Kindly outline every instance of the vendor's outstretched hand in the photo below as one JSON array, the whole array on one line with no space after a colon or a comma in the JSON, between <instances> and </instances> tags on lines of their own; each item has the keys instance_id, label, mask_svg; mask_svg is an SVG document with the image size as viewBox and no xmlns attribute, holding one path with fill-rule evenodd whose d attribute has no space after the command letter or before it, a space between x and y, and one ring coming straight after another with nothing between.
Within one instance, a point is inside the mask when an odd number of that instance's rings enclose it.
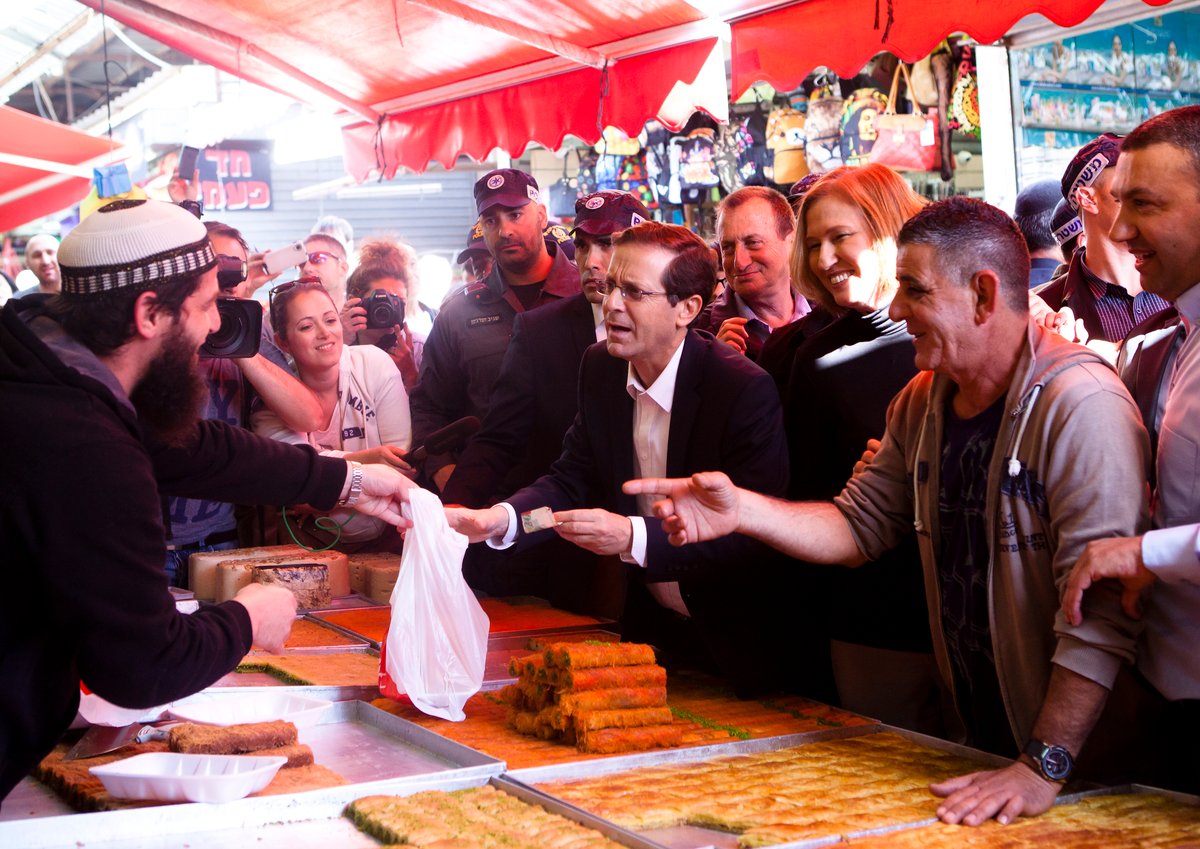
<instances>
[{"instance_id":1,"label":"vendor's outstretched hand","mask_svg":"<svg viewBox=\"0 0 1200 849\"><path fill-rule=\"evenodd\" d=\"M554 517L556 522L555 531L564 539L595 554L608 555L628 553L631 545L632 531L630 518L598 508L555 512Z\"/></svg>"},{"instance_id":2,"label":"vendor's outstretched hand","mask_svg":"<svg viewBox=\"0 0 1200 849\"><path fill-rule=\"evenodd\" d=\"M1141 618L1140 601L1142 594L1155 580L1154 574L1144 567L1141 550L1142 538L1138 536L1129 538L1112 538L1095 540L1087 544L1082 555L1070 574L1061 607L1072 625L1079 625L1082 621L1082 598L1085 591L1098 580L1106 578L1118 578L1123 585L1122 606L1126 614L1132 618Z\"/></svg>"},{"instance_id":3,"label":"vendor's outstretched hand","mask_svg":"<svg viewBox=\"0 0 1200 849\"><path fill-rule=\"evenodd\" d=\"M648 494L665 496L653 507L654 514L662 520L662 526L672 544L677 546L720 538L738 529L740 494L728 476L720 472L701 472L688 478L666 479L640 479L628 481L623 485L623 491L630 495Z\"/></svg>"},{"instance_id":4,"label":"vendor's outstretched hand","mask_svg":"<svg viewBox=\"0 0 1200 849\"><path fill-rule=\"evenodd\" d=\"M279 586L251 583L244 587L232 599L243 605L249 614L253 633L253 644L273 653L281 653L296 617L297 605L296 597L291 591Z\"/></svg>"},{"instance_id":5,"label":"vendor's outstretched hand","mask_svg":"<svg viewBox=\"0 0 1200 849\"><path fill-rule=\"evenodd\" d=\"M929 786L934 795L946 797L937 810L937 816L946 823L977 826L994 817L1002 824L1008 824L1019 816L1036 816L1046 811L1053 805L1061 786L1044 778L1022 762L1017 761L1001 769L972 773Z\"/></svg>"},{"instance_id":6,"label":"vendor's outstretched hand","mask_svg":"<svg viewBox=\"0 0 1200 849\"><path fill-rule=\"evenodd\" d=\"M392 525L403 528L410 527L410 521L402 516L400 504L408 501L408 491L418 486L398 471L386 465L372 464L363 466L363 483L362 494L353 509L361 513L379 518Z\"/></svg>"}]
</instances>

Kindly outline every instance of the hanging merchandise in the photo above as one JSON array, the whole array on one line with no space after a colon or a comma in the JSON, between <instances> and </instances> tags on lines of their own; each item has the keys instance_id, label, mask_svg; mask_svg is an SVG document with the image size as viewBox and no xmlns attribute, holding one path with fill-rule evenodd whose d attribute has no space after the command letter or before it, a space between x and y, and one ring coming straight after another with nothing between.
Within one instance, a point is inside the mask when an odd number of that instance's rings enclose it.
<instances>
[{"instance_id":1,"label":"hanging merchandise","mask_svg":"<svg viewBox=\"0 0 1200 849\"><path fill-rule=\"evenodd\" d=\"M638 136L631 137L618 128L609 126L604 129L602 137L594 146L595 152L602 155L612 155L631 156L640 153L642 146Z\"/></svg>"},{"instance_id":2,"label":"hanging merchandise","mask_svg":"<svg viewBox=\"0 0 1200 849\"><path fill-rule=\"evenodd\" d=\"M940 166L939 173L942 180L947 183L952 179L955 165L951 144L951 131L949 119L949 106L952 88L953 58L947 42L943 41L930 56L935 81L937 88L937 110L939 125Z\"/></svg>"},{"instance_id":3,"label":"hanging merchandise","mask_svg":"<svg viewBox=\"0 0 1200 849\"><path fill-rule=\"evenodd\" d=\"M714 140L712 134L706 131L701 131L684 139L676 138L671 143L678 143L680 153L679 168L680 187L682 191L710 189L721 182L717 170Z\"/></svg>"},{"instance_id":4,"label":"hanging merchandise","mask_svg":"<svg viewBox=\"0 0 1200 849\"><path fill-rule=\"evenodd\" d=\"M647 140L645 145L646 157L646 167L651 189L655 196L656 202L670 203L669 196L672 174L670 152L670 132L658 122L654 120L647 122L645 129Z\"/></svg>"},{"instance_id":5,"label":"hanging merchandise","mask_svg":"<svg viewBox=\"0 0 1200 849\"><path fill-rule=\"evenodd\" d=\"M558 218L569 217L575 215L575 202L580 196L578 177L568 177L568 166L571 150L564 152L562 176L548 187L549 203L549 210L551 215Z\"/></svg>"},{"instance_id":6,"label":"hanging merchandise","mask_svg":"<svg viewBox=\"0 0 1200 849\"><path fill-rule=\"evenodd\" d=\"M912 86L908 71L903 63L899 63L892 81L890 93L885 111L876 118L877 136L870 154L870 161L901 171L932 171L940 166L940 149L936 107L930 107L923 116L914 102L914 114L896 114L896 108L900 75L904 75L907 91L911 94Z\"/></svg>"},{"instance_id":7,"label":"hanging merchandise","mask_svg":"<svg viewBox=\"0 0 1200 849\"><path fill-rule=\"evenodd\" d=\"M636 197L649 208L657 207L657 201L654 194L651 190L647 173L644 152L632 155L617 155L607 154L599 156L596 165L597 190L615 190L628 192Z\"/></svg>"},{"instance_id":8,"label":"hanging merchandise","mask_svg":"<svg viewBox=\"0 0 1200 849\"><path fill-rule=\"evenodd\" d=\"M957 66L956 77L950 103L950 112L951 128L962 133L978 137L980 133L977 74L974 56L974 45L967 42L960 43L961 57Z\"/></svg>"},{"instance_id":9,"label":"hanging merchandise","mask_svg":"<svg viewBox=\"0 0 1200 849\"><path fill-rule=\"evenodd\" d=\"M850 166L866 165L870 160L870 154L877 136L876 121L879 115L887 109L889 101L886 95L874 88L867 87L855 90L844 102L841 115L841 128L840 149L843 162Z\"/></svg>"},{"instance_id":10,"label":"hanging merchandise","mask_svg":"<svg viewBox=\"0 0 1200 849\"><path fill-rule=\"evenodd\" d=\"M739 167L741 157L750 142L750 137L745 128L745 120L732 115L730 121L718 130L715 140L715 149L716 165L722 189L728 193L743 187L744 183Z\"/></svg>"},{"instance_id":11,"label":"hanging merchandise","mask_svg":"<svg viewBox=\"0 0 1200 849\"><path fill-rule=\"evenodd\" d=\"M597 189L596 165L599 157L591 148L577 148L576 151L579 161L577 176L577 194L581 197L594 193Z\"/></svg>"},{"instance_id":12,"label":"hanging merchandise","mask_svg":"<svg viewBox=\"0 0 1200 849\"><path fill-rule=\"evenodd\" d=\"M807 135L805 130L806 118L802 112L789 106L772 109L767 124L767 146L774 154L772 182L789 185L805 176L809 171L806 156Z\"/></svg>"},{"instance_id":13,"label":"hanging merchandise","mask_svg":"<svg viewBox=\"0 0 1200 849\"><path fill-rule=\"evenodd\" d=\"M936 106L938 102L938 89L933 69L932 54L916 62L912 66L910 75L912 86L909 91L910 99L922 107Z\"/></svg>"},{"instance_id":14,"label":"hanging merchandise","mask_svg":"<svg viewBox=\"0 0 1200 849\"><path fill-rule=\"evenodd\" d=\"M747 143L739 157L738 168L743 184L749 186L760 186L773 182L773 172L774 152L766 145L766 136L768 115L762 103L747 117L742 127L744 138Z\"/></svg>"},{"instance_id":15,"label":"hanging merchandise","mask_svg":"<svg viewBox=\"0 0 1200 849\"><path fill-rule=\"evenodd\" d=\"M815 90L810 97L805 127L807 136L806 153L807 163L809 171L815 173L827 173L843 164L840 148L842 98L834 92L832 85L826 84Z\"/></svg>"}]
</instances>

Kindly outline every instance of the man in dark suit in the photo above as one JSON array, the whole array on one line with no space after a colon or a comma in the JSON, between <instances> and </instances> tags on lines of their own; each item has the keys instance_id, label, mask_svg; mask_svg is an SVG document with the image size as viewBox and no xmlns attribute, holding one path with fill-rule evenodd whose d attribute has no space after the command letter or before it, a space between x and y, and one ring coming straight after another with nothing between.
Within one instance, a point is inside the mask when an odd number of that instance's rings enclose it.
<instances>
[{"instance_id":1,"label":"man in dark suit","mask_svg":"<svg viewBox=\"0 0 1200 849\"><path fill-rule=\"evenodd\" d=\"M658 522L647 522L652 501L622 494L621 483L655 468L686 475L713 463L751 489L778 496L786 486L786 456L779 401L772 380L754 364L707 334L687 329L710 297L716 278L711 251L699 237L682 227L646 222L615 237L604 308L607 346L593 346L584 356L579 378L579 414L567 434L562 453L548 474L488 510L446 509L451 524L475 542L517 550L557 535L599 555L619 555L633 578L630 603L641 617L626 616L626 638L634 628L665 646L702 642L709 657L743 695L795 682L798 671L785 666L807 660L788 656L782 625L797 628L779 590L782 571L764 548L739 535L682 550L670 545ZM537 516L522 515L544 506L554 511L552 529L536 530Z\"/></svg>"},{"instance_id":2,"label":"man in dark suit","mask_svg":"<svg viewBox=\"0 0 1200 849\"><path fill-rule=\"evenodd\" d=\"M578 199L572 235L583 293L516 315L512 336L481 427L467 445L443 491L443 502L475 508L488 506L546 473L562 451L563 438L578 413L577 385L580 362L587 348L604 338L602 308L614 234L651 218L648 209L630 193L603 190ZM561 540L515 556L503 555L481 545L468 550L463 572L471 586L494 595L531 594L548 598L555 605L606 617L619 616L623 599L623 582L612 579L621 573L620 565L600 564L596 555Z\"/></svg>"}]
</instances>

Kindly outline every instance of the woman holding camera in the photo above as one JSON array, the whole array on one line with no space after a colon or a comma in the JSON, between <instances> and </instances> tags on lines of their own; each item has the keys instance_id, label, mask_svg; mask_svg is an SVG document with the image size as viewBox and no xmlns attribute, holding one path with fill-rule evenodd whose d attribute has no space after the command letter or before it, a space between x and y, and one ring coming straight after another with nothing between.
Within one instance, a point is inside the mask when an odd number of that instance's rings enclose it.
<instances>
[{"instance_id":1,"label":"woman holding camera","mask_svg":"<svg viewBox=\"0 0 1200 849\"><path fill-rule=\"evenodd\" d=\"M348 347L343 345L341 318L331 298L318 279L309 277L275 287L270 295L270 315L277 346L293 359L299 379L315 393L321 405L323 427L306 433L292 430L271 410L261 410L253 415L254 430L261 435L293 444L310 444L323 454L366 463L385 463L412 477L414 471L403 459L411 443L411 420L407 393L398 371L383 351L371 345ZM361 550L367 547L387 549L399 545L399 535L384 535L381 545L376 545L387 526L379 520L346 509L328 515L339 524L340 550ZM301 524L301 541L328 544L335 533L326 522L324 528L306 516Z\"/></svg>"}]
</instances>

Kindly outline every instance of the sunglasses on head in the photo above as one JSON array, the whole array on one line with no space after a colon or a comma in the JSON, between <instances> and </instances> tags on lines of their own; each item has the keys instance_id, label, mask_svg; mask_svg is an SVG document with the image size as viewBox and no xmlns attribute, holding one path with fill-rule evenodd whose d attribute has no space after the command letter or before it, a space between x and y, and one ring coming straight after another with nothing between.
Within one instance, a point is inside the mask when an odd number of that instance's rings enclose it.
<instances>
[{"instance_id":1,"label":"sunglasses on head","mask_svg":"<svg viewBox=\"0 0 1200 849\"><path fill-rule=\"evenodd\" d=\"M308 254L308 261L315 265L320 265L330 260L336 260L341 258L336 255L327 251L315 251Z\"/></svg>"},{"instance_id":2,"label":"sunglasses on head","mask_svg":"<svg viewBox=\"0 0 1200 849\"><path fill-rule=\"evenodd\" d=\"M308 276L282 283L273 287L268 294L268 306L272 311L277 297L285 294L299 287L310 288L323 287L318 277Z\"/></svg>"}]
</instances>

